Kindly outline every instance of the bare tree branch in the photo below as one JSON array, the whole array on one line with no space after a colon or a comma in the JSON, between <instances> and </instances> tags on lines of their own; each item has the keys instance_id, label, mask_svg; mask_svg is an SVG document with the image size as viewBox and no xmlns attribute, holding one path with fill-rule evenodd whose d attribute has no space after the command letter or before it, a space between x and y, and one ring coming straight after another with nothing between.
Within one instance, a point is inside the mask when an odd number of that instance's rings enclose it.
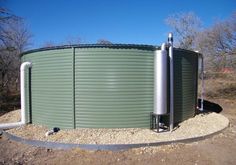
<instances>
[{"instance_id":1,"label":"bare tree branch","mask_svg":"<svg viewBox=\"0 0 236 165\"><path fill-rule=\"evenodd\" d=\"M166 24L173 28L173 31L177 37L177 43L179 43L178 47L191 50L193 50L195 46L194 44L196 42L194 41L196 36L201 29L201 22L199 18L192 12L187 12L189 13L179 13L171 15L165 20Z\"/></svg>"},{"instance_id":2,"label":"bare tree branch","mask_svg":"<svg viewBox=\"0 0 236 165\"><path fill-rule=\"evenodd\" d=\"M16 86L15 82L16 83L19 76L20 59L19 54L23 52L27 47L29 45L29 41L31 37L31 35L25 25L22 19L10 13L7 9L1 8L0 9L0 96L1 98L3 93L4 93L8 94L9 90L15 91L15 87L13 90L11 88Z\"/></svg>"},{"instance_id":3,"label":"bare tree branch","mask_svg":"<svg viewBox=\"0 0 236 165\"><path fill-rule=\"evenodd\" d=\"M98 41L97 39L97 44L111 44L113 43L106 39L99 39Z\"/></svg>"},{"instance_id":4,"label":"bare tree branch","mask_svg":"<svg viewBox=\"0 0 236 165\"><path fill-rule=\"evenodd\" d=\"M224 21L220 21L216 22L213 26L203 31L198 35L196 40L196 44L199 50L206 56L210 59L209 64L212 64L214 69L220 70L226 67L231 67L236 68L235 63L236 58L232 57L236 55L236 18L235 13L232 17Z\"/></svg>"}]
</instances>

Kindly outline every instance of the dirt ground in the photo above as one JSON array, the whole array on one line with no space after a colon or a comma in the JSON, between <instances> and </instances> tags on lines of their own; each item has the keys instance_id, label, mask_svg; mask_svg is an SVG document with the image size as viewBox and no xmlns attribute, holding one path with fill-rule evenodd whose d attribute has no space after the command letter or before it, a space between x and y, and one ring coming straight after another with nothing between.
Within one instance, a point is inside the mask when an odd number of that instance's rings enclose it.
<instances>
[{"instance_id":1,"label":"dirt ground","mask_svg":"<svg viewBox=\"0 0 236 165\"><path fill-rule=\"evenodd\" d=\"M218 104L223 107L222 114L229 118L230 122L230 126L224 132L206 140L188 144L179 144L154 147L150 147L126 150L127 151L118 151L114 152L110 151L88 151L79 149L63 150L53 150L45 148L39 148L26 145L15 142L3 137L0 138L0 164L123 164L178 164L195 164L203 164L226 165L230 164L235 165L236 163L236 98L235 90L236 92L235 80L230 84L231 92L228 94L222 93L226 87L228 93L228 87L219 85L222 90L214 90L214 94L210 93L207 99L208 100ZM220 97L221 94L225 97ZM216 84L215 87L219 87ZM207 82L211 85L213 84ZM211 91L209 86L209 91Z\"/></svg>"}]
</instances>

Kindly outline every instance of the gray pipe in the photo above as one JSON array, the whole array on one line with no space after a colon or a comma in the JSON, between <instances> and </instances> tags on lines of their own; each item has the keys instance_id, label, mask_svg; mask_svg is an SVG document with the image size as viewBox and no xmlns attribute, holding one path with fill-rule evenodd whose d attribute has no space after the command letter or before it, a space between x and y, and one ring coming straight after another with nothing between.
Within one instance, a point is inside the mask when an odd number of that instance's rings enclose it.
<instances>
[{"instance_id":1,"label":"gray pipe","mask_svg":"<svg viewBox=\"0 0 236 165\"><path fill-rule=\"evenodd\" d=\"M169 33L168 38L169 50L170 66L170 131L172 131L174 127L174 74L173 57L173 34L171 33Z\"/></svg>"},{"instance_id":2,"label":"gray pipe","mask_svg":"<svg viewBox=\"0 0 236 165\"><path fill-rule=\"evenodd\" d=\"M203 110L204 106L203 108L204 98L205 87L204 84L204 60L203 55L199 56L201 57L201 106L199 110L202 111L203 111Z\"/></svg>"}]
</instances>

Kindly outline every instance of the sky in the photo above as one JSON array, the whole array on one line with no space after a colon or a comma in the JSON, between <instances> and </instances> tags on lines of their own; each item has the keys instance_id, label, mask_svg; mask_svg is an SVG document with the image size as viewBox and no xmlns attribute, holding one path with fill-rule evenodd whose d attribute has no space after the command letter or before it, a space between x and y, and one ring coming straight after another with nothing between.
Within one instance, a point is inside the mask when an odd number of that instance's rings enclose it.
<instances>
[{"instance_id":1,"label":"sky","mask_svg":"<svg viewBox=\"0 0 236 165\"><path fill-rule=\"evenodd\" d=\"M110 41L113 43L140 44L159 45L167 40L167 35L171 30L165 23L165 19L172 14L183 12L194 12L201 20L204 27L209 27L217 20L223 20L228 18L236 9L236 0L171 0L167 1L155 0L4 0L0 3L17 16L24 18L26 25L32 34L33 35L31 49L41 47L47 43L61 44L68 40L73 39L80 38L82 43L95 43L100 39L105 39Z\"/></svg>"}]
</instances>

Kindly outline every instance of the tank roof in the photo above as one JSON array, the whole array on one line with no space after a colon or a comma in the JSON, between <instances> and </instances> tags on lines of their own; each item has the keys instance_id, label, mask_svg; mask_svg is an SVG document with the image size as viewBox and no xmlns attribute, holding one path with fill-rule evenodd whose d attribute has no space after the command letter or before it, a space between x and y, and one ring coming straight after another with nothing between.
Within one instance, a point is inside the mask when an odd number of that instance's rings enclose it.
<instances>
[{"instance_id":1,"label":"tank roof","mask_svg":"<svg viewBox=\"0 0 236 165\"><path fill-rule=\"evenodd\" d=\"M124 49L134 49L149 50L153 50L160 49L160 47L158 46L149 45L137 44L77 44L73 45L65 45L57 46L45 47L29 50L22 53L21 54L20 56L22 56L26 54L42 51L51 50L61 49L76 48L107 48Z\"/></svg>"}]
</instances>

